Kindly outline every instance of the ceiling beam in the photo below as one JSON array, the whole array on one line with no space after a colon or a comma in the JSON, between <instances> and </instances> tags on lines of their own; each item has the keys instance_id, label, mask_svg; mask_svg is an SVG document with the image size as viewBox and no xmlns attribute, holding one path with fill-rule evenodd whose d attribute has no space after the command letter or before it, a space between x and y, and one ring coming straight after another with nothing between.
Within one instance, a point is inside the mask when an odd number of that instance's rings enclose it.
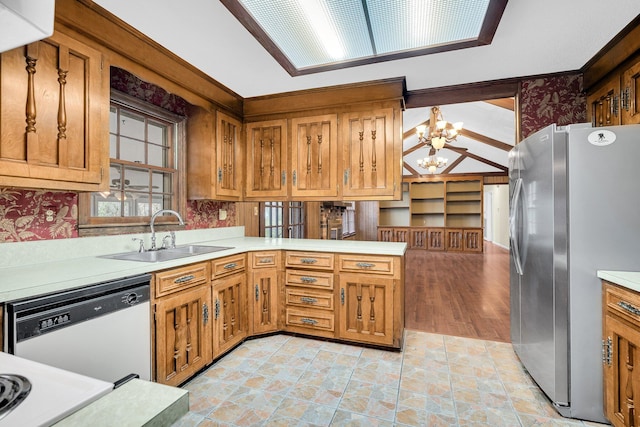
<instances>
[{"instance_id":1,"label":"ceiling beam","mask_svg":"<svg viewBox=\"0 0 640 427\"><path fill-rule=\"evenodd\" d=\"M510 151L513 147L512 145L505 143L475 132L465 128L462 130L461 135L496 148L500 149L504 151Z\"/></svg>"},{"instance_id":2,"label":"ceiling beam","mask_svg":"<svg viewBox=\"0 0 640 427\"><path fill-rule=\"evenodd\" d=\"M463 154L467 157L471 158L486 164L505 172L509 171L507 167L487 159L474 154L469 152L464 148L454 147L449 145L447 148L458 153Z\"/></svg>"},{"instance_id":3,"label":"ceiling beam","mask_svg":"<svg viewBox=\"0 0 640 427\"><path fill-rule=\"evenodd\" d=\"M467 157L467 153L460 153L461 155L445 169L443 170L441 174L448 174L459 164Z\"/></svg>"},{"instance_id":4,"label":"ceiling beam","mask_svg":"<svg viewBox=\"0 0 640 427\"><path fill-rule=\"evenodd\" d=\"M515 96L518 90L519 79L505 79L503 80L496 80L450 86L407 91L405 95L406 105L407 108L414 108L437 105L469 102L476 101L483 101L489 99L506 98Z\"/></svg>"},{"instance_id":5,"label":"ceiling beam","mask_svg":"<svg viewBox=\"0 0 640 427\"><path fill-rule=\"evenodd\" d=\"M511 111L515 111L515 98L511 97L512 98L506 98L494 99L483 101L489 104L497 106Z\"/></svg>"},{"instance_id":6,"label":"ceiling beam","mask_svg":"<svg viewBox=\"0 0 640 427\"><path fill-rule=\"evenodd\" d=\"M403 167L409 171L413 175L420 175L420 173L415 169L410 166L407 162L403 162Z\"/></svg>"},{"instance_id":7,"label":"ceiling beam","mask_svg":"<svg viewBox=\"0 0 640 427\"><path fill-rule=\"evenodd\" d=\"M415 127L410 129L409 129L402 134L403 141L409 137L416 134L416 132ZM428 119L419 124L415 126L418 127L416 126L424 125L428 128L430 123L430 119Z\"/></svg>"}]
</instances>

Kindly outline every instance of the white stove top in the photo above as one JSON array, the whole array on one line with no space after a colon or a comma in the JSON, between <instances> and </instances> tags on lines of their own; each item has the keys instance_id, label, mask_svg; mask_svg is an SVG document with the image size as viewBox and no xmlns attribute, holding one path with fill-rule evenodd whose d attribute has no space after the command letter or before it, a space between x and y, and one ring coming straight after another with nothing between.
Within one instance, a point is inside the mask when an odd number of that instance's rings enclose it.
<instances>
[{"instance_id":1,"label":"white stove top","mask_svg":"<svg viewBox=\"0 0 640 427\"><path fill-rule=\"evenodd\" d=\"M42 364L9 354L0 352L0 374L17 374L26 377L31 383L31 390L27 398L0 420L0 427L18 426L49 426L83 407L111 391L113 387L111 383L81 375Z\"/></svg>"}]
</instances>

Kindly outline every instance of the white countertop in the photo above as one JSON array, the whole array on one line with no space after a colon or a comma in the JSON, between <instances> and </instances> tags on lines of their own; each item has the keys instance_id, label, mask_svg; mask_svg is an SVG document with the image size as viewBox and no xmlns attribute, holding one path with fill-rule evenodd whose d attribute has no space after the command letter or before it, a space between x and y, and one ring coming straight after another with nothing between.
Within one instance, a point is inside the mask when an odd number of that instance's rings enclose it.
<instances>
[{"instance_id":1,"label":"white countertop","mask_svg":"<svg viewBox=\"0 0 640 427\"><path fill-rule=\"evenodd\" d=\"M624 287L633 291L640 292L640 272L630 271L616 271L598 270L597 275L599 278Z\"/></svg>"},{"instance_id":2,"label":"white countertop","mask_svg":"<svg viewBox=\"0 0 640 427\"><path fill-rule=\"evenodd\" d=\"M245 252L275 249L403 256L406 250L406 243L374 242L368 241L300 239L280 239L244 237L244 227L227 227L229 228L181 231L176 233L178 245L198 243L203 245L228 246L232 249L156 263L107 259L98 256L137 250L136 243L132 241L132 237L142 237L149 248L149 234L81 238L0 244L0 303L33 296L156 271ZM157 233L159 240L167 233Z\"/></svg>"}]
</instances>

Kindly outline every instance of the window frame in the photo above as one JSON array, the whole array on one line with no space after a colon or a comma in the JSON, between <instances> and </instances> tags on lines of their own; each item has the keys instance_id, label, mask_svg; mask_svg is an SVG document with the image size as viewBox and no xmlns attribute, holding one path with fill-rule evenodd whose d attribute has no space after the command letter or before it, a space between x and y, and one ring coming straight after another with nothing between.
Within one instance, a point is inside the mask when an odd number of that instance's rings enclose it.
<instances>
[{"instance_id":1,"label":"window frame","mask_svg":"<svg viewBox=\"0 0 640 427\"><path fill-rule=\"evenodd\" d=\"M186 211L186 181L187 177L186 166L186 118L144 101L111 88L110 107L115 104L137 114L142 115L149 119L174 123L169 149L172 155L173 168L175 172L172 181L172 200L170 209L177 211L185 219ZM148 231L151 215L130 217L99 217L91 216L92 193L80 193L78 199L78 227L80 236L130 233ZM173 216L159 216L156 220L157 229L161 230L163 224L178 224L177 218ZM136 163L118 160L115 164L135 167ZM105 155L109 156L109 169L111 166L110 147L107 146ZM110 179L108 175L105 184L107 190ZM102 172L109 175L110 170Z\"/></svg>"}]
</instances>

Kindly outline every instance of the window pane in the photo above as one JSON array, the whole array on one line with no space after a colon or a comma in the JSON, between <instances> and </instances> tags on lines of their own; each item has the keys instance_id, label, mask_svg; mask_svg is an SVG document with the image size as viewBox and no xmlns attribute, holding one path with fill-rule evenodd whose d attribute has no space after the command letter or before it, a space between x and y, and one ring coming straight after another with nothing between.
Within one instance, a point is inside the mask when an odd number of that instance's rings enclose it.
<instances>
[{"instance_id":1,"label":"window pane","mask_svg":"<svg viewBox=\"0 0 640 427\"><path fill-rule=\"evenodd\" d=\"M112 134L111 136L110 134L110 157L113 158L117 158L117 136Z\"/></svg>"},{"instance_id":2,"label":"window pane","mask_svg":"<svg viewBox=\"0 0 640 427\"><path fill-rule=\"evenodd\" d=\"M142 163L146 163L145 158L145 149L146 144L143 142L128 138L122 137L120 139L120 155L119 159L135 162Z\"/></svg>"},{"instance_id":3,"label":"window pane","mask_svg":"<svg viewBox=\"0 0 640 427\"><path fill-rule=\"evenodd\" d=\"M125 136L141 140L145 140L145 119L141 116L128 111L121 110L120 119L120 135Z\"/></svg>"},{"instance_id":4,"label":"window pane","mask_svg":"<svg viewBox=\"0 0 640 427\"><path fill-rule=\"evenodd\" d=\"M172 173L152 172L152 192L157 193L166 193L171 192L172 186Z\"/></svg>"},{"instance_id":5,"label":"window pane","mask_svg":"<svg viewBox=\"0 0 640 427\"><path fill-rule=\"evenodd\" d=\"M137 169L129 168L125 168L125 189L129 190L138 191L142 190L149 191L149 174L148 170Z\"/></svg>"},{"instance_id":6,"label":"window pane","mask_svg":"<svg viewBox=\"0 0 640 427\"><path fill-rule=\"evenodd\" d=\"M167 146L166 133L166 125L154 122L149 122L147 131L148 131L147 141L153 144L156 144L160 146Z\"/></svg>"},{"instance_id":7,"label":"window pane","mask_svg":"<svg viewBox=\"0 0 640 427\"><path fill-rule=\"evenodd\" d=\"M151 165L161 167L169 167L167 159L168 159L167 155L168 149L164 147L153 144L148 144L148 164Z\"/></svg>"}]
</instances>

